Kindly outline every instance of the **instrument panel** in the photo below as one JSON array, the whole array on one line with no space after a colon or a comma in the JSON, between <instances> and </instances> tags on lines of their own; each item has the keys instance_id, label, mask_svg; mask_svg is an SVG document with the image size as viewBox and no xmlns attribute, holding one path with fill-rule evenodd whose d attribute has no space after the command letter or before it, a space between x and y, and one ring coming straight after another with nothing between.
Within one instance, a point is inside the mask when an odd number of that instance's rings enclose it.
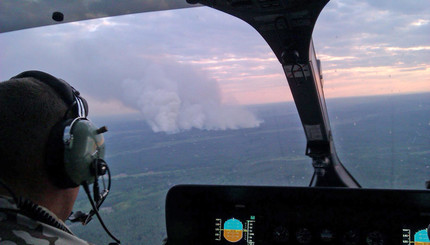
<instances>
[{"instance_id":1,"label":"instrument panel","mask_svg":"<svg viewBox=\"0 0 430 245\"><path fill-rule=\"evenodd\" d=\"M430 222L430 191L424 191L334 188L280 187L224 186L180 185L172 188L167 195L166 206L166 218L168 241L169 245L176 244L180 245L201 244L225 245L236 244L241 245L280 244L327 244L360 245L407 244L430 245L428 230Z\"/></svg>"}]
</instances>

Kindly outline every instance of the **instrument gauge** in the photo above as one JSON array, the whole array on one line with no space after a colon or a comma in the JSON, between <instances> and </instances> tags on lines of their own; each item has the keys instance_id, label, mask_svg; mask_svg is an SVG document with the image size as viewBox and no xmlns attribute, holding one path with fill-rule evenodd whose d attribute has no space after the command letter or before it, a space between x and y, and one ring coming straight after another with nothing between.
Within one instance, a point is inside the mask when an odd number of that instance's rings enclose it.
<instances>
[{"instance_id":1,"label":"instrument gauge","mask_svg":"<svg viewBox=\"0 0 430 245\"><path fill-rule=\"evenodd\" d=\"M334 239L334 234L332 230L328 229L323 229L320 234L320 237L321 241L326 242L332 242Z\"/></svg>"},{"instance_id":2,"label":"instrument gauge","mask_svg":"<svg viewBox=\"0 0 430 245\"><path fill-rule=\"evenodd\" d=\"M357 230L353 229L355 230L350 230L345 233L342 238L343 244L346 245L355 245L359 244L360 240L360 236L358 230Z\"/></svg>"},{"instance_id":3,"label":"instrument gauge","mask_svg":"<svg viewBox=\"0 0 430 245\"><path fill-rule=\"evenodd\" d=\"M298 243L301 244L310 244L312 240L312 234L310 230L306 228L300 228L296 233L296 238Z\"/></svg>"},{"instance_id":4,"label":"instrument gauge","mask_svg":"<svg viewBox=\"0 0 430 245\"><path fill-rule=\"evenodd\" d=\"M273 232L273 240L276 242L287 242L289 238L289 232L287 228L283 226L279 226L275 228Z\"/></svg>"},{"instance_id":5,"label":"instrument gauge","mask_svg":"<svg viewBox=\"0 0 430 245\"><path fill-rule=\"evenodd\" d=\"M384 237L382 233L378 231L373 231L368 234L366 238L366 243L369 245L384 245Z\"/></svg>"}]
</instances>

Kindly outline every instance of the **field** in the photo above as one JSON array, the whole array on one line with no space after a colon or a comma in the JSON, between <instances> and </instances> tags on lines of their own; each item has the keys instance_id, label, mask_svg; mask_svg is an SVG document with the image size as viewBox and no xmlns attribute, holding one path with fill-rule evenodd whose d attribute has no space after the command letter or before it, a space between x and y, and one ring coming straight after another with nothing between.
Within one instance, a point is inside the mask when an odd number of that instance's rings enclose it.
<instances>
[{"instance_id":1,"label":"field","mask_svg":"<svg viewBox=\"0 0 430 245\"><path fill-rule=\"evenodd\" d=\"M107 157L113 176L111 193L102 208L101 214L110 230L121 239L122 244L160 244L165 235L164 212L164 204L165 196L169 188L177 184L223 184L305 186L309 184L313 171L310 158L304 156L306 141L303 130L293 103L278 103L280 104L258 105L248 107L264 122L257 128L211 131L195 129L175 134L153 133L143 121L138 118L106 119L95 119L97 125L108 124L110 131L106 134L107 148ZM343 163L363 187L376 188L396 188L423 189L425 181L430 179L430 93L422 94L370 97L335 99L327 101L330 118L338 155ZM111 241L102 229L97 220L93 220L90 224L84 227L79 224L72 224L72 229L79 237L98 244L106 244ZM82 190L74 210L89 210L89 205Z\"/></svg>"}]
</instances>

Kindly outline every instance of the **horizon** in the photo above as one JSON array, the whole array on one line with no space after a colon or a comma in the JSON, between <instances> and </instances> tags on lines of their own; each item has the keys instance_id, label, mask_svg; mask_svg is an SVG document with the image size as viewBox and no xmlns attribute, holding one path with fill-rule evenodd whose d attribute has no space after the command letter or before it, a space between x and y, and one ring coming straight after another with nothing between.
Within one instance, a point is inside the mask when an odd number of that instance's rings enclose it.
<instances>
[{"instance_id":1,"label":"horizon","mask_svg":"<svg viewBox=\"0 0 430 245\"><path fill-rule=\"evenodd\" d=\"M417 92L405 93L389 94L367 95L352 96L346 97L337 97L325 98L327 105L328 112L331 113L333 109L335 109L330 106L336 105L334 103L339 102L339 100L361 100L370 99L368 100L377 99L404 96L413 96L418 95L425 96L429 96L429 105L430 103L430 91L423 92ZM94 121L101 122L104 120L111 120L115 122L118 122L126 120L139 121L143 121L145 120L141 112L136 110L132 112L121 114L117 114L99 115L101 114L90 115L93 113L90 113L89 118L94 119ZM250 110L253 107L269 106L287 104L285 105L292 106L296 106L294 101L281 101L279 102L270 102L266 103L254 104L242 105ZM294 111L297 112L295 107L294 107ZM299 116L298 112L296 116ZM237 106L236 104L232 106ZM91 110L91 104L90 107Z\"/></svg>"}]
</instances>

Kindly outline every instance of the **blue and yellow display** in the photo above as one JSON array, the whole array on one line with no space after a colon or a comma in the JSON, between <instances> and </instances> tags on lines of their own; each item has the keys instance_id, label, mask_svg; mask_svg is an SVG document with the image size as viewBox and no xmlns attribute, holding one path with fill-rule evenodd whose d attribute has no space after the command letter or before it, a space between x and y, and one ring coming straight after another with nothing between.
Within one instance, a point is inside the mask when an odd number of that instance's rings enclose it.
<instances>
[{"instance_id":1,"label":"blue and yellow display","mask_svg":"<svg viewBox=\"0 0 430 245\"><path fill-rule=\"evenodd\" d=\"M427 227L426 229L422 229L415 232L411 231L411 229L403 229L403 243L401 244L405 244L424 245L430 245L430 241Z\"/></svg>"},{"instance_id":2,"label":"blue and yellow display","mask_svg":"<svg viewBox=\"0 0 430 245\"><path fill-rule=\"evenodd\" d=\"M236 243L240 244L255 245L254 238L254 232L255 216L251 216L250 218L243 221L233 217L229 218L224 221L220 218L215 219L215 240L220 242L224 241L225 242L220 244L224 244Z\"/></svg>"},{"instance_id":3,"label":"blue and yellow display","mask_svg":"<svg viewBox=\"0 0 430 245\"><path fill-rule=\"evenodd\" d=\"M240 241L243 237L243 223L238 220L234 218L231 218L224 223L223 230L223 236L227 241L232 242L236 242Z\"/></svg>"},{"instance_id":4,"label":"blue and yellow display","mask_svg":"<svg viewBox=\"0 0 430 245\"><path fill-rule=\"evenodd\" d=\"M430 245L430 240L428 235L428 231L426 228L415 233L414 238L415 245Z\"/></svg>"}]
</instances>

